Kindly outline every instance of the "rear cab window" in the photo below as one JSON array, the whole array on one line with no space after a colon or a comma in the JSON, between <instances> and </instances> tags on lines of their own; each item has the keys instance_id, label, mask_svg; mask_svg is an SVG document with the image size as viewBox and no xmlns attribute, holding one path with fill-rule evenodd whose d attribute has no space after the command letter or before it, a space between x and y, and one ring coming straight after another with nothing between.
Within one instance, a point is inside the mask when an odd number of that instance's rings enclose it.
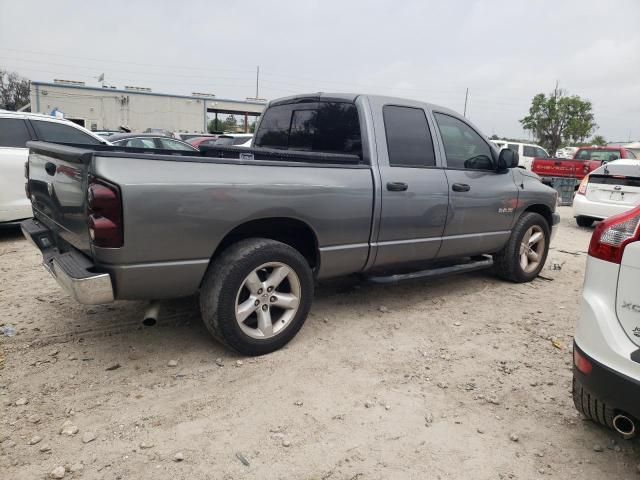
<instances>
[{"instance_id":1,"label":"rear cab window","mask_svg":"<svg viewBox=\"0 0 640 480\"><path fill-rule=\"evenodd\" d=\"M4 147L19 148L26 148L26 142L32 139L31 138L26 123L23 119L11 118L0 118L0 148Z\"/></svg>"},{"instance_id":2,"label":"rear cab window","mask_svg":"<svg viewBox=\"0 0 640 480\"><path fill-rule=\"evenodd\" d=\"M258 147L291 150L311 151L325 153L358 155L362 159L362 144L359 120L357 109L353 103L320 101L316 102L276 105L267 109L256 132L254 145Z\"/></svg>"},{"instance_id":3,"label":"rear cab window","mask_svg":"<svg viewBox=\"0 0 640 480\"><path fill-rule=\"evenodd\" d=\"M591 160L604 162L608 162L620 159L621 155L619 150L593 149L579 149L575 157L576 160L584 161Z\"/></svg>"}]
</instances>

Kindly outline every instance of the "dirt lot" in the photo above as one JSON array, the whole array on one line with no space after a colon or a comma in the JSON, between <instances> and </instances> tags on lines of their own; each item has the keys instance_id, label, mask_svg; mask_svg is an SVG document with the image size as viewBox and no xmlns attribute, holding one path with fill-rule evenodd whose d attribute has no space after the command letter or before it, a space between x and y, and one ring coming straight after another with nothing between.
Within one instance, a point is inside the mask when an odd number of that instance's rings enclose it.
<instances>
[{"instance_id":1,"label":"dirt lot","mask_svg":"<svg viewBox=\"0 0 640 480\"><path fill-rule=\"evenodd\" d=\"M304 328L287 348L262 358L239 358L211 340L199 320L196 299L166 302L158 325L142 327L143 303L117 303L109 306L83 307L66 297L40 265L40 255L14 231L0 232L0 323L17 327L15 337L0 337L0 400L2 404L0 470L4 479L44 479L57 466L68 467L64 478L107 479L504 479L554 478L609 479L638 478L640 443L618 440L613 434L581 419L573 407L570 394L571 344L590 231L574 226L568 209L562 209L563 221L543 275L549 279L522 285L504 283L483 272L428 282L418 281L390 287L321 285L312 312Z\"/></svg>"}]
</instances>

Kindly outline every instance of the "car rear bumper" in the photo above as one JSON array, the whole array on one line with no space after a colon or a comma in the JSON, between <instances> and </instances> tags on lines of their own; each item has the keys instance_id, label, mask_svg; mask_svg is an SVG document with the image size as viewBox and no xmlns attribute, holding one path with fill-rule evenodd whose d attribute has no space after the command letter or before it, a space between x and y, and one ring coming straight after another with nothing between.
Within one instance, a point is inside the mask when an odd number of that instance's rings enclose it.
<instances>
[{"instance_id":1,"label":"car rear bumper","mask_svg":"<svg viewBox=\"0 0 640 480\"><path fill-rule=\"evenodd\" d=\"M591 364L591 369L590 373L586 374L580 371L574 364L573 371L574 376L588 392L605 404L615 410L640 419L640 384L640 380L628 377L598 362L586 353L574 341L574 352L577 352ZM640 362L640 355L637 361Z\"/></svg>"},{"instance_id":2,"label":"car rear bumper","mask_svg":"<svg viewBox=\"0 0 640 480\"><path fill-rule=\"evenodd\" d=\"M597 202L587 199L585 195L576 195L573 202L574 217L583 216L600 220L630 210L636 206L633 205L625 205L601 202Z\"/></svg>"},{"instance_id":3,"label":"car rear bumper","mask_svg":"<svg viewBox=\"0 0 640 480\"><path fill-rule=\"evenodd\" d=\"M114 291L110 275L106 273L99 273L94 271L95 265L84 255L75 249L62 253L55 247L50 230L36 220L30 219L21 223L21 228L24 235L43 255L43 264L45 268L70 295L78 302L84 304L101 304L114 302Z\"/></svg>"}]
</instances>

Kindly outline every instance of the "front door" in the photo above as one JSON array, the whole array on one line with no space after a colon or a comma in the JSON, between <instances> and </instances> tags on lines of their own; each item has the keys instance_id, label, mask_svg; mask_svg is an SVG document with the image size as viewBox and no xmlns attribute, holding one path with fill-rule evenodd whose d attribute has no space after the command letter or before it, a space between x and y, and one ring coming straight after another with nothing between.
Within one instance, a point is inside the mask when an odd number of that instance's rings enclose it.
<instances>
[{"instance_id":1,"label":"front door","mask_svg":"<svg viewBox=\"0 0 640 480\"><path fill-rule=\"evenodd\" d=\"M424 109L418 106L381 105L376 111L383 112L377 123L378 155L381 180L381 216L378 236L376 244L377 250L374 267L433 259L438 255L445 224L448 201L448 187L444 170L437 164L430 126Z\"/></svg>"},{"instance_id":2,"label":"front door","mask_svg":"<svg viewBox=\"0 0 640 480\"><path fill-rule=\"evenodd\" d=\"M446 161L446 172L449 188L449 207L442 245L438 257L442 258L447 257L495 252L505 244L510 234L518 199L518 190L511 170L499 173L494 170L495 161L493 153L487 141L473 128L461 119L445 113L434 112L435 120L442 140L441 144Z\"/></svg>"}]
</instances>

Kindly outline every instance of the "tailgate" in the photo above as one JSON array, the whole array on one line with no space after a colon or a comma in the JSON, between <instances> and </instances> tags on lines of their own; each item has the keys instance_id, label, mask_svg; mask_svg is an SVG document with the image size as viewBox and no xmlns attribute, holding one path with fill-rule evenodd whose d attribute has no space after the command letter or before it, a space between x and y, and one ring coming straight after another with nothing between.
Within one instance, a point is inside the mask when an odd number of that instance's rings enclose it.
<instances>
[{"instance_id":1,"label":"tailgate","mask_svg":"<svg viewBox=\"0 0 640 480\"><path fill-rule=\"evenodd\" d=\"M555 177L562 177L581 178L585 174L584 170L585 166L584 162L572 160L573 159L535 159L533 166L532 171L540 176Z\"/></svg>"},{"instance_id":2,"label":"tailgate","mask_svg":"<svg viewBox=\"0 0 640 480\"><path fill-rule=\"evenodd\" d=\"M610 175L590 174L586 194L587 199L597 202L631 206L640 205L640 177L634 177Z\"/></svg>"},{"instance_id":3,"label":"tailgate","mask_svg":"<svg viewBox=\"0 0 640 480\"><path fill-rule=\"evenodd\" d=\"M86 194L89 168L94 151L62 145L43 142L27 142L30 149L27 172L28 180L28 189L33 208L34 217L49 228L59 248L64 249L64 241L87 254L90 254L90 239L87 225L86 204Z\"/></svg>"}]
</instances>

